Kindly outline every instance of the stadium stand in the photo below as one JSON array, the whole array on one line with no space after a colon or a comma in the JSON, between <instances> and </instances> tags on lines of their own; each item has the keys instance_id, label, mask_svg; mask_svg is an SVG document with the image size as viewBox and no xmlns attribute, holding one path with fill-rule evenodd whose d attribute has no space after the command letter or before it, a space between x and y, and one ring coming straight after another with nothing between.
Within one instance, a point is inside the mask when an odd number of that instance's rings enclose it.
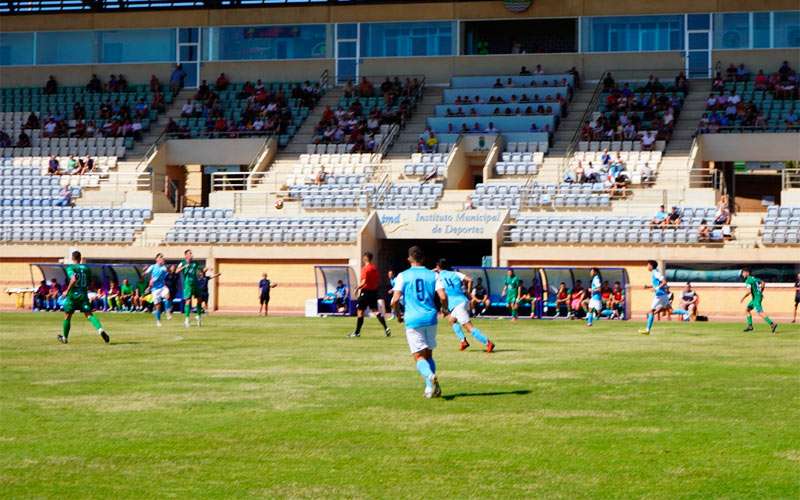
<instances>
[{"instance_id":1,"label":"stadium stand","mask_svg":"<svg viewBox=\"0 0 800 500\"><path fill-rule=\"evenodd\" d=\"M763 243L773 245L793 244L794 245L800 243L800 206L770 206L764 220L762 239Z\"/></svg>"},{"instance_id":2,"label":"stadium stand","mask_svg":"<svg viewBox=\"0 0 800 500\"><path fill-rule=\"evenodd\" d=\"M272 217L252 218L234 217L231 209L190 208L186 209L166 236L166 243L352 243L356 238L356 231L364 218L352 217Z\"/></svg>"},{"instance_id":3,"label":"stadium stand","mask_svg":"<svg viewBox=\"0 0 800 500\"><path fill-rule=\"evenodd\" d=\"M566 243L640 244L692 244L723 240L722 230L713 230L707 239L702 237L700 229L702 221L712 218L716 209L712 207L683 207L681 211L680 224L666 228L652 227L652 217L613 216L585 217L578 216L572 217L557 216L549 217L524 215L517 217L516 222L510 229L507 240L511 243L522 243L527 242L561 244Z\"/></svg>"}]
</instances>

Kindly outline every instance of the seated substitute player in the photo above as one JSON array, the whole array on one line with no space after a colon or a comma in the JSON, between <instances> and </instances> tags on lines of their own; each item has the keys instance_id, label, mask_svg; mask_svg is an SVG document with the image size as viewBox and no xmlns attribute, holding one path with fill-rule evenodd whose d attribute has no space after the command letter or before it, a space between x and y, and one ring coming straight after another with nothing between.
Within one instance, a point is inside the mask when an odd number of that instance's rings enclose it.
<instances>
[{"instance_id":1,"label":"seated substitute player","mask_svg":"<svg viewBox=\"0 0 800 500\"><path fill-rule=\"evenodd\" d=\"M748 291L741 299L740 303L749 297L751 298L746 307L746 315L747 325L744 331L747 332L753 331L752 311L755 310L758 315L770 326L772 333L776 332L778 324L774 322L764 313L762 304L765 285L764 281L752 275L750 268L745 268L740 272L745 281L745 286Z\"/></svg>"},{"instance_id":2,"label":"seated substitute player","mask_svg":"<svg viewBox=\"0 0 800 500\"><path fill-rule=\"evenodd\" d=\"M448 299L449 311L448 320L460 343L460 350L464 351L470 346L462 329L464 328L477 340L485 346L487 354L494 350L494 344L476 327L472 323L467 309L468 299L464 291L464 287L471 288L471 278L459 272L450 270L445 259L440 259L435 269L443 285Z\"/></svg>"},{"instance_id":3,"label":"seated substitute player","mask_svg":"<svg viewBox=\"0 0 800 500\"><path fill-rule=\"evenodd\" d=\"M664 277L658 268L658 263L652 259L647 262L647 268L651 275L651 284L643 286L645 289L654 288L654 298L649 312L647 317L646 328L638 330L640 334L650 335L655 317L655 315L663 310L667 310L669 306L669 293L667 283Z\"/></svg>"},{"instance_id":4,"label":"seated substitute player","mask_svg":"<svg viewBox=\"0 0 800 500\"><path fill-rule=\"evenodd\" d=\"M517 321L518 315L518 299L520 295L520 281L513 270L514 269L508 269L501 295L506 297L506 304L511 313L512 321Z\"/></svg>"},{"instance_id":5,"label":"seated substitute player","mask_svg":"<svg viewBox=\"0 0 800 500\"><path fill-rule=\"evenodd\" d=\"M167 319L171 319L171 306L170 293L165 282L168 273L163 254L159 252L155 257L155 263L147 268L143 274L150 275L149 287L152 295L153 305L153 313L155 317L157 327L161 327L161 316L164 311L167 313Z\"/></svg>"},{"instance_id":6,"label":"seated substitute player","mask_svg":"<svg viewBox=\"0 0 800 500\"><path fill-rule=\"evenodd\" d=\"M602 279L598 268L593 268L589 271L592 278L590 286L591 293L591 297L588 303L587 312L587 326L591 327L595 317L599 317L603 310L602 293Z\"/></svg>"},{"instance_id":7,"label":"seated substitute player","mask_svg":"<svg viewBox=\"0 0 800 500\"><path fill-rule=\"evenodd\" d=\"M681 314L683 321L693 321L697 319L699 300L699 296L693 288L690 282L687 282L685 287L681 295L681 305L680 310L673 310L673 313Z\"/></svg>"},{"instance_id":8,"label":"seated substitute player","mask_svg":"<svg viewBox=\"0 0 800 500\"><path fill-rule=\"evenodd\" d=\"M614 283L611 293L609 303L609 307L612 311L611 319L625 319L625 299L624 292L619 281Z\"/></svg>"},{"instance_id":9,"label":"seated substitute player","mask_svg":"<svg viewBox=\"0 0 800 500\"><path fill-rule=\"evenodd\" d=\"M105 343L110 343L110 337L103 328L100 322L93 314L88 296L88 288L90 281L90 272L87 266L82 263L82 257L80 251L73 251L71 255L72 263L66 267L68 283L63 293L65 298L63 308L65 316L62 326L62 333L56 337L63 344L67 345L71 326L71 318L76 310L81 311L99 334Z\"/></svg>"},{"instance_id":10,"label":"seated substitute player","mask_svg":"<svg viewBox=\"0 0 800 500\"><path fill-rule=\"evenodd\" d=\"M447 315L448 309L447 299L442 282L437 274L423 266L424 256L422 249L413 245L408 252L408 260L411 267L397 276L391 304L398 323L406 322L406 335L410 350L416 362L416 366L425 383L424 397L429 399L442 396L436 372L436 365L432 354L436 346L437 312L434 300L435 295L439 298L442 312ZM400 307L400 302L403 297L405 302L404 313Z\"/></svg>"},{"instance_id":11,"label":"seated substitute player","mask_svg":"<svg viewBox=\"0 0 800 500\"><path fill-rule=\"evenodd\" d=\"M470 307L472 315L475 316L482 314L489 309L491 303L486 289L482 282L482 278L478 277L470 295ZM477 310L479 306L481 310Z\"/></svg>"},{"instance_id":12,"label":"seated substitute player","mask_svg":"<svg viewBox=\"0 0 800 500\"><path fill-rule=\"evenodd\" d=\"M192 299L196 299L196 315L195 317L197 326L202 326L202 299L198 281L201 273L205 274L206 270L198 262L193 260L193 252L188 248L184 253L184 259L179 264L175 273L183 273L183 289L184 311L184 327L189 328L190 324L190 319Z\"/></svg>"}]
</instances>

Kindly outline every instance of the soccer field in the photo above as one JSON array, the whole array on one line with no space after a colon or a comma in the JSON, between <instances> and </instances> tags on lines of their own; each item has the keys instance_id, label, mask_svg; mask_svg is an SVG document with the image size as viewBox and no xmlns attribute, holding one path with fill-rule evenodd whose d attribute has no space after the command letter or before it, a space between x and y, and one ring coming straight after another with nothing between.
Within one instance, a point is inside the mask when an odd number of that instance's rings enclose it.
<instances>
[{"instance_id":1,"label":"soccer field","mask_svg":"<svg viewBox=\"0 0 800 500\"><path fill-rule=\"evenodd\" d=\"M361 339L346 339L354 320L209 316L202 328L183 329L179 316L157 331L150 315L100 314L113 342L105 346L82 317L75 317L69 346L57 343L61 314L0 314L0 497L346 497L425 498L466 497L746 497L799 498L800 488L800 326L782 325L776 336L758 321L755 334L744 334L740 324L656 323L652 337L637 335L638 323L602 321L589 330L580 322L478 321L498 347L490 356L476 348L460 353L453 333L441 324L436 357L444 399L423 400L423 384L410 358L401 325L391 322L395 336L385 339L374 320L368 319Z\"/></svg>"}]
</instances>

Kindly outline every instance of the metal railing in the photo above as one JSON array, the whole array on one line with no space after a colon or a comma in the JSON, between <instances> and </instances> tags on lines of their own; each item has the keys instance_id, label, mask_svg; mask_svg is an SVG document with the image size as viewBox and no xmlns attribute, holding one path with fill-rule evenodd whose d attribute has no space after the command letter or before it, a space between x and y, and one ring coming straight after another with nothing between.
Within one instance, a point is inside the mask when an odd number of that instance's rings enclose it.
<instances>
[{"instance_id":1,"label":"metal railing","mask_svg":"<svg viewBox=\"0 0 800 500\"><path fill-rule=\"evenodd\" d=\"M762 126L715 126L714 130L703 130L698 127L695 132L695 135L699 135L721 133L744 133L800 133L800 126L796 126L791 128L777 127L766 124Z\"/></svg>"},{"instance_id":2,"label":"metal railing","mask_svg":"<svg viewBox=\"0 0 800 500\"><path fill-rule=\"evenodd\" d=\"M602 231L598 228L588 228L584 226L569 226L556 223L550 223L533 226L525 226L514 224L507 224L502 227L503 245L544 245L559 246L570 245L593 246L601 245L634 246L685 246L690 245L723 246L729 241L736 241L736 232L749 228L745 226L726 225L731 231L725 235L718 233L716 239L711 236L698 237L697 241L689 240L689 232L697 231L697 228L682 227L656 228L647 226L627 227L604 227ZM628 233L633 231L640 232L647 231L651 234L658 234L661 241L628 241ZM686 241L677 241L677 231L686 231ZM709 223L709 232L714 226ZM757 226L750 226L752 230ZM760 238L754 242L761 242Z\"/></svg>"},{"instance_id":3,"label":"metal railing","mask_svg":"<svg viewBox=\"0 0 800 500\"><path fill-rule=\"evenodd\" d=\"M566 149L562 163L559 168L558 178L563 179L565 174L569 168L569 163L571 158L574 153L581 138L581 130L582 126L596 109L598 100L603 90L603 81L609 73L604 71L594 89L591 97L584 112L579 119L577 127Z\"/></svg>"},{"instance_id":4,"label":"metal railing","mask_svg":"<svg viewBox=\"0 0 800 500\"><path fill-rule=\"evenodd\" d=\"M785 167L781 172L783 189L800 189L800 166ZM793 164L797 165L797 161Z\"/></svg>"},{"instance_id":5,"label":"metal railing","mask_svg":"<svg viewBox=\"0 0 800 500\"><path fill-rule=\"evenodd\" d=\"M326 69L321 73L318 81L321 89L326 90L331 87L330 72Z\"/></svg>"}]
</instances>

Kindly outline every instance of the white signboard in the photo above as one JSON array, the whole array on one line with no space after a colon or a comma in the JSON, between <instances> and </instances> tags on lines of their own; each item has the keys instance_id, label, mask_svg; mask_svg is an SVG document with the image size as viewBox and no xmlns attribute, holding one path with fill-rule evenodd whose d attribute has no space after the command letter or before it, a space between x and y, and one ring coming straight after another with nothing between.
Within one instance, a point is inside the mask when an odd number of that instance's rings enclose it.
<instances>
[{"instance_id":1,"label":"white signboard","mask_svg":"<svg viewBox=\"0 0 800 500\"><path fill-rule=\"evenodd\" d=\"M446 212L436 211L390 210L378 210L378 216L386 239L491 239L496 236L506 217L507 211L499 210L470 210Z\"/></svg>"}]
</instances>

